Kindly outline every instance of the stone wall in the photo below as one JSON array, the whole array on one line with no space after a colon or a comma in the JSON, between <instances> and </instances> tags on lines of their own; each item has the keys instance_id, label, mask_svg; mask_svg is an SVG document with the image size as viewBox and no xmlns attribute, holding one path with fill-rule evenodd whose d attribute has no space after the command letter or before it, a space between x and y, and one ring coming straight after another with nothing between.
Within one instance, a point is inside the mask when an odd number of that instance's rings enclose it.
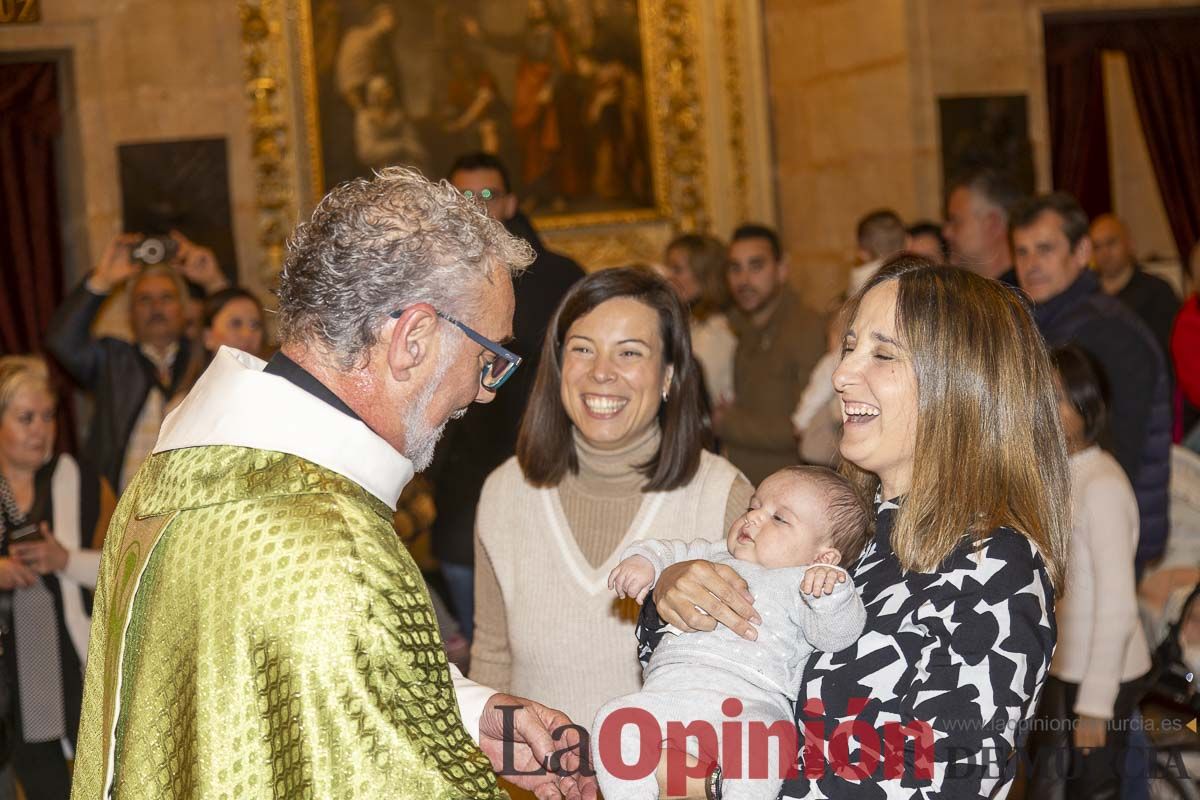
<instances>
[{"instance_id":1,"label":"stone wall","mask_svg":"<svg viewBox=\"0 0 1200 800\"><path fill-rule=\"evenodd\" d=\"M863 212L877 206L893 206L903 214L912 213L917 190L912 163L914 151L912 56L907 34L909 3L899 0L765 0L770 101L772 110L782 239L789 254L793 281L811 306L820 307L841 292L855 251L853 224Z\"/></svg>"},{"instance_id":2,"label":"stone wall","mask_svg":"<svg viewBox=\"0 0 1200 800\"><path fill-rule=\"evenodd\" d=\"M120 143L222 137L227 140L231 202L238 261L243 278L255 288L254 224L254 185L249 163L249 124L243 85L239 22L236 4L206 0L125 0L101 4L90 0L56 0L42 3L42 23L0 27L0 51L5 59L55 60L60 63L59 75L67 114L65 131L67 276L70 283L84 275L121 225L121 203L116 148Z\"/></svg>"}]
</instances>

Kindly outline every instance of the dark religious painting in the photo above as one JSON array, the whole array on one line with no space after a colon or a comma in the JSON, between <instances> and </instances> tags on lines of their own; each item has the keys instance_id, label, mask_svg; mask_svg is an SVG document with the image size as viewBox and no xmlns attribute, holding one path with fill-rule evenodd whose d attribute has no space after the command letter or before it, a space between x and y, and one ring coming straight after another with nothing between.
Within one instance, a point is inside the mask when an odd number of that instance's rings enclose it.
<instances>
[{"instance_id":1,"label":"dark religious painting","mask_svg":"<svg viewBox=\"0 0 1200 800\"><path fill-rule=\"evenodd\" d=\"M222 138L119 145L118 152L124 230L148 235L161 234L177 229L194 242L211 248L225 274L236 284L238 275L232 225L228 175L226 141Z\"/></svg>"},{"instance_id":2,"label":"dark religious painting","mask_svg":"<svg viewBox=\"0 0 1200 800\"><path fill-rule=\"evenodd\" d=\"M635 0L308 0L305 40L311 131L320 163L313 162L321 190L387 165L412 164L431 177L443 177L456 155L480 150L496 154L507 164L526 211L542 215L589 215L653 208L654 201L639 16Z\"/></svg>"},{"instance_id":3,"label":"dark religious painting","mask_svg":"<svg viewBox=\"0 0 1200 800\"><path fill-rule=\"evenodd\" d=\"M953 180L955 176L986 165L1007 172L1023 191L1033 194L1036 182L1028 126L1027 99L1025 95L990 96L939 97L943 176L947 182Z\"/></svg>"}]
</instances>

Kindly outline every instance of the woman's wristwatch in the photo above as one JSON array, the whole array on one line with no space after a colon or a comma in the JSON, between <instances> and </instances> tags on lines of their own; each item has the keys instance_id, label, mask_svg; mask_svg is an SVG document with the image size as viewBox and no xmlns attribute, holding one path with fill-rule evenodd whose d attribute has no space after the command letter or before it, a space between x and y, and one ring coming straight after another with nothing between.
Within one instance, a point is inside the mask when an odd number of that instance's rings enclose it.
<instances>
[{"instance_id":1,"label":"woman's wristwatch","mask_svg":"<svg viewBox=\"0 0 1200 800\"><path fill-rule=\"evenodd\" d=\"M721 769L719 763L714 763L713 768L709 773L706 779L705 786L705 797L709 800L721 800L722 796L721 783Z\"/></svg>"}]
</instances>

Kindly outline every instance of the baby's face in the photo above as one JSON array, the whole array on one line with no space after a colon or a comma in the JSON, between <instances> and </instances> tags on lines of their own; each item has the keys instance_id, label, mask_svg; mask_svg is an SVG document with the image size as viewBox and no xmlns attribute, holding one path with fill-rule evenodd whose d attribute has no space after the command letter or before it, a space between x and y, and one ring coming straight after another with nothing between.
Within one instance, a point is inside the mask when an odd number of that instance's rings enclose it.
<instances>
[{"instance_id":1,"label":"baby's face","mask_svg":"<svg viewBox=\"0 0 1200 800\"><path fill-rule=\"evenodd\" d=\"M809 481L793 475L777 473L770 476L759 485L751 500L749 509L733 523L727 538L728 551L736 558L770 568L805 566L811 564L821 551L828 549L827 532L824 516L826 502L822 492Z\"/></svg>"}]
</instances>

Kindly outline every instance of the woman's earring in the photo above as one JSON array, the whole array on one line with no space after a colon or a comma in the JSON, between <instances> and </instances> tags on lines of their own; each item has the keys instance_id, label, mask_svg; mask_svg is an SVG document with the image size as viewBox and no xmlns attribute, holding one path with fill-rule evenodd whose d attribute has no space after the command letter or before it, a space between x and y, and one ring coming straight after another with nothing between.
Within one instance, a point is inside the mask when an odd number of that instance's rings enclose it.
<instances>
[{"instance_id":1,"label":"woman's earring","mask_svg":"<svg viewBox=\"0 0 1200 800\"><path fill-rule=\"evenodd\" d=\"M661 396L662 398L662 402L665 403L668 401L669 394L668 390L664 389Z\"/></svg>"}]
</instances>

